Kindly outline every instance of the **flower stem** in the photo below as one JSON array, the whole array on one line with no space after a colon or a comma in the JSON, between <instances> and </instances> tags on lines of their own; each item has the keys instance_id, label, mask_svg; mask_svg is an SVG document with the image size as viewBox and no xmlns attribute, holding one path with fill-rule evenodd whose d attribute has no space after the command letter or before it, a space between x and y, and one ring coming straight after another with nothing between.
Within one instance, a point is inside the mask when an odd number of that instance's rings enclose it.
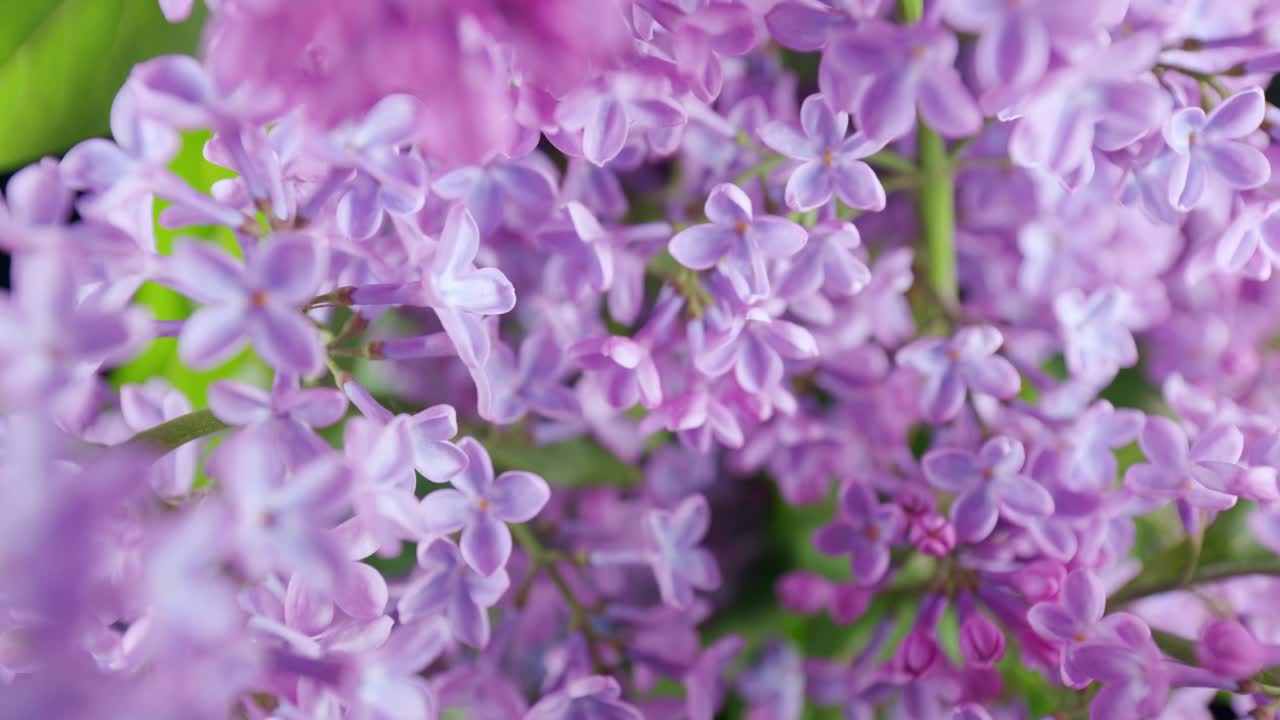
<instances>
[{"instance_id":1,"label":"flower stem","mask_svg":"<svg viewBox=\"0 0 1280 720\"><path fill-rule=\"evenodd\" d=\"M958 292L954 238L955 213L954 204L954 177L943 138L918 120L917 143L921 170L917 196L917 216L924 245L924 264L927 280L941 304L949 311L958 303Z\"/></svg>"},{"instance_id":2,"label":"flower stem","mask_svg":"<svg viewBox=\"0 0 1280 720\"><path fill-rule=\"evenodd\" d=\"M606 674L609 668L600 649L602 639L591 625L590 612L576 596L556 564L563 556L559 552L547 549L527 526L513 523L510 527L514 538L528 554L531 561L530 578L534 577L540 570L545 570L549 578L563 597L570 610L572 626L582 631L589 658L596 673ZM528 588L522 588L521 593L527 594Z\"/></svg>"},{"instance_id":3,"label":"flower stem","mask_svg":"<svg viewBox=\"0 0 1280 720\"><path fill-rule=\"evenodd\" d=\"M1142 598L1190 586L1237 577L1256 575L1280 575L1280 558L1272 556L1253 559L1240 559L1218 562L1199 566L1184 583L1183 576L1184 564L1151 564L1143 568L1143 574L1118 590L1109 598L1108 605L1115 606L1126 604Z\"/></svg>"},{"instance_id":4,"label":"flower stem","mask_svg":"<svg viewBox=\"0 0 1280 720\"><path fill-rule=\"evenodd\" d=\"M172 419L136 434L124 444L131 446L149 448L167 453L187 443L216 432L227 429L229 426L216 418L210 410L205 409L192 412Z\"/></svg>"}]
</instances>

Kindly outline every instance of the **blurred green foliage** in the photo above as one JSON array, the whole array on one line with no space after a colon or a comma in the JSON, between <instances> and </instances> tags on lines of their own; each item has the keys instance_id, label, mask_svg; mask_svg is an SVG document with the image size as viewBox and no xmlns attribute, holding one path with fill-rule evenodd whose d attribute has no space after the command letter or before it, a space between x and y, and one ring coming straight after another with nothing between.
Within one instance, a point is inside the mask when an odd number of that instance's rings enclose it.
<instances>
[{"instance_id":1,"label":"blurred green foliage","mask_svg":"<svg viewBox=\"0 0 1280 720\"><path fill-rule=\"evenodd\" d=\"M44 155L59 154L84 138L108 133L109 106L135 63L162 54L193 52L198 46L204 7L183 24L171 25L165 21L155 0L6 0L0 3L0 171L10 171Z\"/></svg>"}]
</instances>

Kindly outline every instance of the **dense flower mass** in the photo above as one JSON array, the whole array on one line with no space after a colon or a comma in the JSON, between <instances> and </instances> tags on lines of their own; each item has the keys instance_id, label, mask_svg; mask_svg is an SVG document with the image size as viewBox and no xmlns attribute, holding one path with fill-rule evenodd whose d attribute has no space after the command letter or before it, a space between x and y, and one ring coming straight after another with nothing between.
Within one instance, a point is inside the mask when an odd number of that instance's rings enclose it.
<instances>
[{"instance_id":1,"label":"dense flower mass","mask_svg":"<svg viewBox=\"0 0 1280 720\"><path fill-rule=\"evenodd\" d=\"M798 720L813 718L929 720L1274 718L1280 710L1280 400L1280 293L1271 277L1280 260L1280 129L1264 91L1280 64L1280 13L1275 0L537 0L211 0L200 57L164 56L138 64L114 100L110 139L92 139L16 172L0 199L0 248L13 261L0 305L0 720L435 720ZM166 18L185 19L193 0L160 0Z\"/></svg>"}]
</instances>

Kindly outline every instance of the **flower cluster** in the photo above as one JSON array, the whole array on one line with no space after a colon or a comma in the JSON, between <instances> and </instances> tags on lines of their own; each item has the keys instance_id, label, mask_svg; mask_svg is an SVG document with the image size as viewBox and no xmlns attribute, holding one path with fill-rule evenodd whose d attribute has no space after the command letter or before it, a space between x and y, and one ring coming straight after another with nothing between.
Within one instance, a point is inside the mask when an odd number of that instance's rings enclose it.
<instances>
[{"instance_id":1,"label":"flower cluster","mask_svg":"<svg viewBox=\"0 0 1280 720\"><path fill-rule=\"evenodd\" d=\"M1280 625L1268 599L1280 589L1280 316L1272 269L1280 263L1280 128L1263 90L1280 64L1273 0L1208 3L1023 0L211 0L202 55L153 58L135 67L111 107L111 139L91 139L15 173L0 199L0 247L13 261L0 309L0 718L699 720L891 717L918 720L1205 718L1215 708L1269 719L1280 709ZM171 351L173 361L137 377L135 358ZM166 17L185 18L193 0L160 0ZM194 149L211 186L179 168ZM182 312L160 314L145 298L176 297Z\"/></svg>"}]
</instances>

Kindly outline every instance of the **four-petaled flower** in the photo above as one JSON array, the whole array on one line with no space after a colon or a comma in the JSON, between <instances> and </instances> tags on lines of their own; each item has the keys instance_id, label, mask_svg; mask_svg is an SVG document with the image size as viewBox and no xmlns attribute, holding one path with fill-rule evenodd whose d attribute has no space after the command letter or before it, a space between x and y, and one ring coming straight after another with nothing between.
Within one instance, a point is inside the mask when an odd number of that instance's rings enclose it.
<instances>
[{"instance_id":1,"label":"four-petaled flower","mask_svg":"<svg viewBox=\"0 0 1280 720\"><path fill-rule=\"evenodd\" d=\"M805 211L825 205L835 195L848 206L862 210L879 211L885 208L886 199L885 190L871 168L860 160L879 150L883 143L875 142L860 134L845 138L849 120L847 113L834 113L821 95L813 95L806 99L801 108L802 135L788 125L778 122L767 123L758 133L765 145L785 156L804 162L792 172L785 188L786 204L794 210Z\"/></svg>"},{"instance_id":2,"label":"four-petaled flower","mask_svg":"<svg viewBox=\"0 0 1280 720\"><path fill-rule=\"evenodd\" d=\"M704 210L710 223L690 227L675 235L669 243L669 252L682 265L697 270L704 270L716 267L728 278L736 293L744 300L768 296L770 287L766 265L767 259L788 257L798 252L805 245L807 234L803 227L786 219L769 215L754 217L751 199L736 185L725 183L715 186L707 199Z\"/></svg>"},{"instance_id":3,"label":"four-petaled flower","mask_svg":"<svg viewBox=\"0 0 1280 720\"><path fill-rule=\"evenodd\" d=\"M453 488L434 491L422 499L421 510L426 528L431 532L441 534L461 531L461 552L468 565L482 575L490 576L502 569L510 556L512 545L511 533L506 523L525 523L538 514L550 498L550 488L541 477L528 472L510 471L495 477L488 453L474 438L464 438L457 444L468 457L467 468L452 479Z\"/></svg>"},{"instance_id":4,"label":"four-petaled flower","mask_svg":"<svg viewBox=\"0 0 1280 720\"><path fill-rule=\"evenodd\" d=\"M942 338L921 338L902 348L897 355L897 362L920 373L926 381L921 399L924 418L932 422L946 422L957 416L963 405L966 389L1006 399L1016 394L1021 386L1021 377L1009 361L995 353L1004 340L997 328L985 325L962 328L950 340Z\"/></svg>"},{"instance_id":5,"label":"four-petaled flower","mask_svg":"<svg viewBox=\"0 0 1280 720\"><path fill-rule=\"evenodd\" d=\"M326 271L324 257L310 238L298 235L276 235L252 252L244 264L212 245L189 239L177 244L169 268L169 282L184 293L205 304L185 321L178 342L179 357L196 368L208 368L230 357L251 341L255 351L273 368L306 376L316 373L323 367L320 337L301 310L312 298Z\"/></svg>"},{"instance_id":6,"label":"four-petaled flower","mask_svg":"<svg viewBox=\"0 0 1280 720\"><path fill-rule=\"evenodd\" d=\"M405 623L438 614L445 616L456 639L470 647L483 648L489 643L490 625L487 609L497 603L509 587L510 581L506 569L500 569L488 576L475 572L463 560L456 545L444 538L419 545L416 557L423 574L406 589L397 606L400 619Z\"/></svg>"},{"instance_id":7,"label":"four-petaled flower","mask_svg":"<svg viewBox=\"0 0 1280 720\"><path fill-rule=\"evenodd\" d=\"M1185 107L1172 114L1164 128L1164 139L1176 154L1169 175L1169 202L1178 210L1187 211L1199 206L1212 175L1218 177L1230 187L1239 190L1257 187L1266 182L1271 174L1268 160L1263 152L1240 140L1258 129L1264 118L1266 103L1261 89L1254 87L1231 96L1207 114L1199 107Z\"/></svg>"},{"instance_id":8,"label":"four-petaled flower","mask_svg":"<svg viewBox=\"0 0 1280 720\"><path fill-rule=\"evenodd\" d=\"M653 570L664 602L676 608L688 608L693 600L693 589L714 590L720 583L719 569L713 554L698 546L709 528L710 512L705 496L698 494L688 497L672 510L653 509L647 514L646 523L650 545L648 560Z\"/></svg>"},{"instance_id":9,"label":"four-petaled flower","mask_svg":"<svg viewBox=\"0 0 1280 720\"><path fill-rule=\"evenodd\" d=\"M1020 472L1026 457L1022 443L1000 435L985 442L976 455L968 450L949 448L932 450L923 457L922 464L926 479L937 488L959 494L951 508L951 517L961 541L979 542L992 533L1000 516L1018 524L1051 515L1054 508L1053 498L1045 488Z\"/></svg>"},{"instance_id":10,"label":"four-petaled flower","mask_svg":"<svg viewBox=\"0 0 1280 720\"><path fill-rule=\"evenodd\" d=\"M814 539L814 545L822 552L833 555L851 554L851 573L855 582L863 586L875 585L884 577L890 566L890 547L905 527L905 518L900 508L892 503L880 504L873 490L863 483L851 482L843 490L840 498L841 518L819 530Z\"/></svg>"},{"instance_id":11,"label":"four-petaled flower","mask_svg":"<svg viewBox=\"0 0 1280 720\"><path fill-rule=\"evenodd\" d=\"M1224 510L1235 505L1237 498L1232 492L1236 479L1246 471L1238 464L1244 448L1244 436L1234 425L1217 425L1206 430L1191 444L1182 428L1172 420L1158 416L1149 416L1139 437L1139 445L1148 461L1128 467L1125 476L1125 485L1140 495L1162 499L1182 499L1196 507L1208 510Z\"/></svg>"}]
</instances>

